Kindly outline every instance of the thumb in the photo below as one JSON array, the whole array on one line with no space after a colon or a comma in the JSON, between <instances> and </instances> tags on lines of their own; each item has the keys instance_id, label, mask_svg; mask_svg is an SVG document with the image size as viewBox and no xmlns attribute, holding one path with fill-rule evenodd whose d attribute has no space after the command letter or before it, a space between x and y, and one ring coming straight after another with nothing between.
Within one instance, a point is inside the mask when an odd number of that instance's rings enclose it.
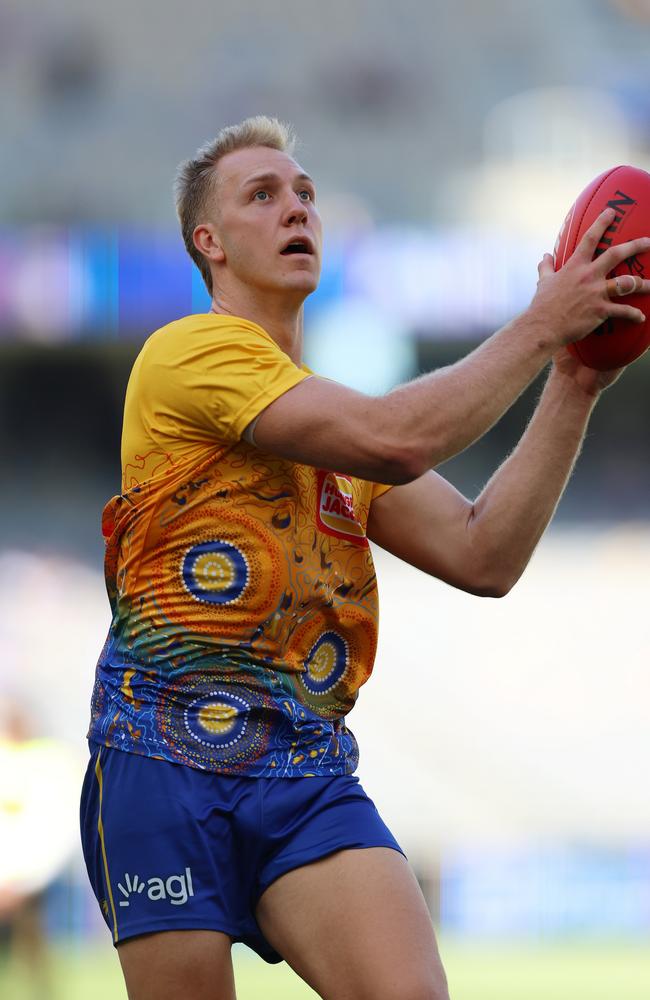
<instances>
[{"instance_id":1,"label":"thumb","mask_svg":"<svg viewBox=\"0 0 650 1000\"><path fill-rule=\"evenodd\" d=\"M555 272L554 262L554 258L550 253L545 253L542 259L538 265L538 274L540 279L549 276Z\"/></svg>"}]
</instances>

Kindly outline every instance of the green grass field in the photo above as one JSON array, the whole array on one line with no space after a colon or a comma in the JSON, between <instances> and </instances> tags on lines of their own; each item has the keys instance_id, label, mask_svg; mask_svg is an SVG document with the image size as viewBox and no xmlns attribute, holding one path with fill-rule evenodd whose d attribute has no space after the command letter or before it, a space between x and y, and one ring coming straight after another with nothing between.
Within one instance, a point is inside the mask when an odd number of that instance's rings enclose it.
<instances>
[{"instance_id":1,"label":"green grass field","mask_svg":"<svg viewBox=\"0 0 650 1000\"><path fill-rule=\"evenodd\" d=\"M647 1000L650 996L650 948L640 944L566 944L534 946L472 946L442 938L441 950L449 978L452 1000ZM84 950L58 947L51 953L54 990L51 1000L127 1000L117 958L109 945ZM269 966L245 949L234 949L239 1000L303 1000L317 996L301 982L286 965ZM0 968L0 997L6 1000L42 1000L40 993L34 994L17 960L13 959L11 963Z\"/></svg>"}]
</instances>

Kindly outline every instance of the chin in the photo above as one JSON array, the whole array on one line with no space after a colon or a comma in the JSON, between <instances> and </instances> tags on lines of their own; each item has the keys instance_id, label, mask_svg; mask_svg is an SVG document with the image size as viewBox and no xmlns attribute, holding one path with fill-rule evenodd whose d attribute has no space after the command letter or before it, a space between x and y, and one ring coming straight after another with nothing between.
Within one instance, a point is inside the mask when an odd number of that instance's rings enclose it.
<instances>
[{"instance_id":1,"label":"chin","mask_svg":"<svg viewBox=\"0 0 650 1000\"><path fill-rule=\"evenodd\" d=\"M312 293L317 289L319 282L317 277L312 274L304 272L300 274L294 274L282 283L282 288L288 292L301 292L305 297Z\"/></svg>"},{"instance_id":2,"label":"chin","mask_svg":"<svg viewBox=\"0 0 650 1000\"><path fill-rule=\"evenodd\" d=\"M306 294L310 294L315 291L318 287L319 282L318 279L312 276L305 276L305 280L300 283L300 287L305 290Z\"/></svg>"}]
</instances>

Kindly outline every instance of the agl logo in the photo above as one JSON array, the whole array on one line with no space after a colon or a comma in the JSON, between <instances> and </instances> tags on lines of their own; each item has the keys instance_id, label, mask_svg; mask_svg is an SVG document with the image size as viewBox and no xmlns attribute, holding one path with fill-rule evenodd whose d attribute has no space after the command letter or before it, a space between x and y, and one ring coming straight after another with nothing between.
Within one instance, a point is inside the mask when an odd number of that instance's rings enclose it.
<instances>
[{"instance_id":1,"label":"agl logo","mask_svg":"<svg viewBox=\"0 0 650 1000\"><path fill-rule=\"evenodd\" d=\"M187 866L183 875L171 875L165 880L160 877L152 877L145 881L140 878L137 874L132 876L125 872L123 882L118 882L118 888L124 899L119 900L119 906L125 907L130 905L130 895L141 895L145 890L148 897L151 901L168 900L173 905L179 906L185 904L190 896L194 895L191 871Z\"/></svg>"}]
</instances>

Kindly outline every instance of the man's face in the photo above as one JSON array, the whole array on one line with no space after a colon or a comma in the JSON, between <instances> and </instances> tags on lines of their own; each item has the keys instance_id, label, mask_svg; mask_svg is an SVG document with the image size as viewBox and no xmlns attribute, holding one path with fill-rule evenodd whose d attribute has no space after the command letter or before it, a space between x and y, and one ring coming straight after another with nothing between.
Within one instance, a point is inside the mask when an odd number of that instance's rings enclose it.
<instances>
[{"instance_id":1,"label":"man's face","mask_svg":"<svg viewBox=\"0 0 650 1000\"><path fill-rule=\"evenodd\" d=\"M220 263L237 281L262 291L277 292L285 291L292 297L305 297L317 287L320 272L322 248L322 225L315 203L314 183L288 154L265 147L251 147L229 153L220 160L217 166L217 180L215 230L223 255Z\"/></svg>"}]
</instances>

